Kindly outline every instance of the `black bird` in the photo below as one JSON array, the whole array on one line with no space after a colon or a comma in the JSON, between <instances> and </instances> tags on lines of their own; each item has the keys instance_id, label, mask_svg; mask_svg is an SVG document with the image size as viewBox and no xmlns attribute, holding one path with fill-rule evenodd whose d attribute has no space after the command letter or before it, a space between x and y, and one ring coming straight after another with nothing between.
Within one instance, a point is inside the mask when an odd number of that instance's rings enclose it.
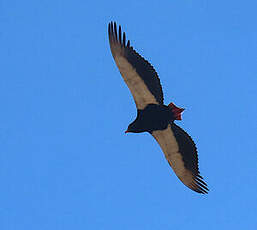
<instances>
[{"instance_id":1,"label":"black bird","mask_svg":"<svg viewBox=\"0 0 257 230\"><path fill-rule=\"evenodd\" d=\"M159 78L151 64L137 53L130 44L129 39L126 44L126 38L125 33L121 31L121 26L117 31L117 26L115 22L111 22L108 26L109 41L112 54L118 68L122 76L133 96L137 109L137 117L128 127L127 132L137 133L144 132L148 132L156 139L163 151L168 162L180 180L188 187L198 193L208 193L207 185L203 180L200 174L198 166L198 158L196 146L192 139L184 130L174 123L175 120L181 120L181 114L184 109L176 107L172 102L167 107L163 102L163 93Z\"/></svg>"}]
</instances>

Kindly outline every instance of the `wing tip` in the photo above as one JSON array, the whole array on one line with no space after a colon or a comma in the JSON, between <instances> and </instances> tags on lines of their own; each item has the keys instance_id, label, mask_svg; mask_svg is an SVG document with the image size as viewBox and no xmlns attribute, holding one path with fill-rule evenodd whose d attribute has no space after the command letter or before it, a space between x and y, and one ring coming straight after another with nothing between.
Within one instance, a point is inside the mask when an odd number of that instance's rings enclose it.
<instances>
[{"instance_id":1,"label":"wing tip","mask_svg":"<svg viewBox=\"0 0 257 230\"><path fill-rule=\"evenodd\" d=\"M203 177L198 174L198 175L194 177L194 179L193 184L189 187L196 192L203 194L208 194L209 190L210 189L206 186L209 186L203 181Z\"/></svg>"},{"instance_id":2,"label":"wing tip","mask_svg":"<svg viewBox=\"0 0 257 230\"><path fill-rule=\"evenodd\" d=\"M128 40L126 45L126 36L125 32L122 32L122 29L120 25L118 26L117 27L117 23L113 21L110 21L108 25L108 30L109 40L110 44L120 45L122 47L120 48L130 47L130 41Z\"/></svg>"}]
</instances>

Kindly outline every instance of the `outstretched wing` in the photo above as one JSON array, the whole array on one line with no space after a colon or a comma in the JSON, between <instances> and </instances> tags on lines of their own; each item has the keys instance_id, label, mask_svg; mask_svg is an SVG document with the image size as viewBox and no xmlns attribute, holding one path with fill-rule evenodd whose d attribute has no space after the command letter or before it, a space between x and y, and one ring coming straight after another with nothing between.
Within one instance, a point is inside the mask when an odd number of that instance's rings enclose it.
<instances>
[{"instance_id":1,"label":"outstretched wing","mask_svg":"<svg viewBox=\"0 0 257 230\"><path fill-rule=\"evenodd\" d=\"M108 26L109 41L112 54L122 76L132 94L138 109L144 109L149 103L156 104L163 104L163 94L161 85L160 81L156 72L149 62L139 55L130 45L130 41L128 41L126 45L126 40L125 33L122 34L121 28L119 25L119 30L117 33L117 27L115 21L114 23L110 22Z\"/></svg>"},{"instance_id":2,"label":"outstretched wing","mask_svg":"<svg viewBox=\"0 0 257 230\"><path fill-rule=\"evenodd\" d=\"M207 184L203 180L200 174L198 166L198 158L196 146L191 138L185 131L175 124L171 122L165 130L157 130L152 132L153 137L154 137L161 147L162 151L163 151L168 162L178 177L186 186L195 191L199 193L208 193Z\"/></svg>"}]
</instances>

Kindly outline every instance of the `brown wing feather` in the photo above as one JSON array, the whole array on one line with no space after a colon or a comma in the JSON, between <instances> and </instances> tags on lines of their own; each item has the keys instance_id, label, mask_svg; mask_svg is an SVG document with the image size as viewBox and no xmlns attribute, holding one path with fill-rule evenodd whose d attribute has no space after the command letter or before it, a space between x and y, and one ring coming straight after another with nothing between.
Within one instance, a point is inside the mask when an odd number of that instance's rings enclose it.
<instances>
[{"instance_id":1,"label":"brown wing feather","mask_svg":"<svg viewBox=\"0 0 257 230\"><path fill-rule=\"evenodd\" d=\"M147 105L151 103L154 104L163 104L163 94L162 89L159 78L156 72L149 62L139 55L130 45L129 40L126 45L126 38L125 33L122 34L120 25L118 31L116 24L111 22L108 27L109 40L112 54L117 65L124 80L128 86L132 94L138 109L143 109Z\"/></svg>"},{"instance_id":2,"label":"brown wing feather","mask_svg":"<svg viewBox=\"0 0 257 230\"><path fill-rule=\"evenodd\" d=\"M168 125L168 126L165 130L161 130L153 131L152 134L153 136L159 144L163 151L168 162L178 177L186 186L195 191L199 193L208 193L207 184L203 180L200 174L198 166L198 161L197 150L193 141L189 135L182 129L178 126L173 123Z\"/></svg>"}]
</instances>

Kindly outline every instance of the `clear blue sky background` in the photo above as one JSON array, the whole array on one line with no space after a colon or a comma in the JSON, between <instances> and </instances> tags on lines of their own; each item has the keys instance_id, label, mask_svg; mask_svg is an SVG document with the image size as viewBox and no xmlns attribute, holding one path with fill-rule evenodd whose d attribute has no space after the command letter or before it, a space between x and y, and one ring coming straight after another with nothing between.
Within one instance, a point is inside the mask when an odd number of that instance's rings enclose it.
<instances>
[{"instance_id":1,"label":"clear blue sky background","mask_svg":"<svg viewBox=\"0 0 257 230\"><path fill-rule=\"evenodd\" d=\"M1 230L58 229L95 230L162 229L181 230L186 229L209 230L224 229L257 230L257 118L257 24L257 1L220 0L214 1L195 0L143 1L136 0L124 1L46 0L1 0L0 5L0 56L1 62L0 75L0 144L1 148L0 161L0 226ZM166 161L157 143L149 134L133 134L125 135L124 131L136 115L136 109L131 95L120 75L110 53L107 34L107 23L115 19L123 28L135 49L152 63L160 76L165 96L165 103L173 102L178 106L186 108L182 122L178 122L193 138L198 146L201 172L211 189L209 195L199 195L186 188L176 177Z\"/></svg>"}]
</instances>

